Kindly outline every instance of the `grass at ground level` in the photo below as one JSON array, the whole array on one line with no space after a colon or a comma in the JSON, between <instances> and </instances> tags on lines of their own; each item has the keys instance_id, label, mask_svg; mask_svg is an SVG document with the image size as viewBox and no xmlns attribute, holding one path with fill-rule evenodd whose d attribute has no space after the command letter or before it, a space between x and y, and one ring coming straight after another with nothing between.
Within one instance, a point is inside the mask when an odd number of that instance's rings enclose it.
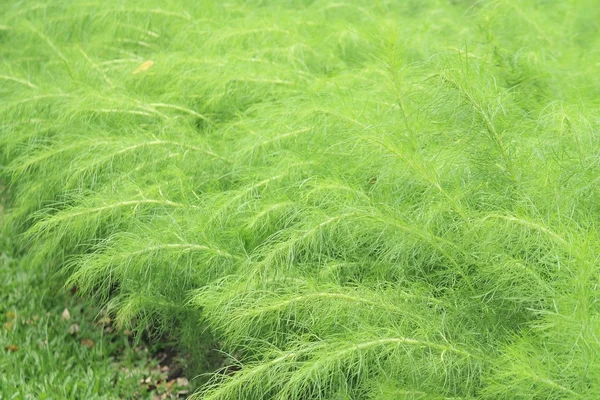
<instances>
[{"instance_id":1,"label":"grass at ground level","mask_svg":"<svg viewBox=\"0 0 600 400\"><path fill-rule=\"evenodd\" d=\"M27 267L19 258L13 258L11 246L4 240L0 240L0 399L57 399L164 399L185 398L190 392L190 383L186 378L172 375L172 369L180 366L161 363L164 359L160 344L135 343L130 333L117 330L108 316L95 307L63 290L48 272Z\"/></svg>"}]
</instances>

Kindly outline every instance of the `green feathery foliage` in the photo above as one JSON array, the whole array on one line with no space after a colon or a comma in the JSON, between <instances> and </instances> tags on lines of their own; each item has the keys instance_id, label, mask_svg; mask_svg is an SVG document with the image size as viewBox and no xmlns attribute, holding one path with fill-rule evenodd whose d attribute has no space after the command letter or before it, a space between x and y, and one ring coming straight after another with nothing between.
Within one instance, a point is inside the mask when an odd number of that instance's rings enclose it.
<instances>
[{"instance_id":1,"label":"green feathery foliage","mask_svg":"<svg viewBox=\"0 0 600 400\"><path fill-rule=\"evenodd\" d=\"M600 10L593 0L549 1L299 1L176 1L167 3L107 2L7 2L0 8L1 89L0 155L3 179L10 183L9 215L3 229L21 238L20 247L34 267L49 269L107 307L123 324L172 332L190 346L208 328L231 359L195 396L206 399L589 399L600 398L600 319L598 277L600 204L599 121Z\"/></svg>"}]
</instances>

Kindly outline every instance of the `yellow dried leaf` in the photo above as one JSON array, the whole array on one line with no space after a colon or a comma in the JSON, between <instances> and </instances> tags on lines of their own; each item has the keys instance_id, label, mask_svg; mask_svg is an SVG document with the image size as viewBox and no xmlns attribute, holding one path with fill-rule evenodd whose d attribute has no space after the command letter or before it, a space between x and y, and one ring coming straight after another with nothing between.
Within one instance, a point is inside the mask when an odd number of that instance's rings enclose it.
<instances>
[{"instance_id":1,"label":"yellow dried leaf","mask_svg":"<svg viewBox=\"0 0 600 400\"><path fill-rule=\"evenodd\" d=\"M154 65L154 62L150 60L148 60L140 65L140 66L133 71L133 74L137 74L139 73L147 70Z\"/></svg>"},{"instance_id":2,"label":"yellow dried leaf","mask_svg":"<svg viewBox=\"0 0 600 400\"><path fill-rule=\"evenodd\" d=\"M5 350L10 352L14 352L18 351L18 346L13 344L7 346L5 346Z\"/></svg>"},{"instance_id":3,"label":"yellow dried leaf","mask_svg":"<svg viewBox=\"0 0 600 400\"><path fill-rule=\"evenodd\" d=\"M80 330L80 328L78 324L72 324L68 329L68 333L72 335L73 335L79 332Z\"/></svg>"},{"instance_id":4,"label":"yellow dried leaf","mask_svg":"<svg viewBox=\"0 0 600 400\"><path fill-rule=\"evenodd\" d=\"M189 380L184 377L179 377L181 378L177 378L177 385L180 386L188 386L189 384Z\"/></svg>"}]
</instances>

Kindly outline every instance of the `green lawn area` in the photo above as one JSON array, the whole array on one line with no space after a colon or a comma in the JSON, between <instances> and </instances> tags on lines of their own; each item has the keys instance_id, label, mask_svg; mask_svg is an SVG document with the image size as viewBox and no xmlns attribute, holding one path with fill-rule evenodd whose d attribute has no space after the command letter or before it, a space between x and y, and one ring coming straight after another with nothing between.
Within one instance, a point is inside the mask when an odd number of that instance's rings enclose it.
<instances>
[{"instance_id":1,"label":"green lawn area","mask_svg":"<svg viewBox=\"0 0 600 400\"><path fill-rule=\"evenodd\" d=\"M600 9L597 0L147 0L0 0L0 178L2 193L0 296L0 398L185 398L209 400L414 400L435 399L534 400L600 400Z\"/></svg>"},{"instance_id":2,"label":"green lawn area","mask_svg":"<svg viewBox=\"0 0 600 400\"><path fill-rule=\"evenodd\" d=\"M118 331L112 325L109 317L101 313L99 309L73 296L67 291L61 289L48 273L30 268L12 255L11 247L6 240L0 240L0 371L0 399L149 399L162 398L166 399L185 398L189 391L188 380L182 377L169 378L172 366L159 363L160 345L156 344L149 346L139 342L136 346L130 336Z\"/></svg>"}]
</instances>

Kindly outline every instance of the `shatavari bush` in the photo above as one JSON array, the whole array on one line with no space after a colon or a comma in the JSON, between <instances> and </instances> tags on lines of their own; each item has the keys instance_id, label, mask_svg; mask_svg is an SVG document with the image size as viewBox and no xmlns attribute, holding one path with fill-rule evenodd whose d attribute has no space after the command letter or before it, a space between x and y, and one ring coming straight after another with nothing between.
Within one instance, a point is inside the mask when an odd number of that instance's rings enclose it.
<instances>
[{"instance_id":1,"label":"shatavari bush","mask_svg":"<svg viewBox=\"0 0 600 400\"><path fill-rule=\"evenodd\" d=\"M19 238L20 250L31 265L54 272L58 278L101 303L124 325L170 333L188 347L207 345L198 339L208 330L227 359L194 396L205 399L600 399L600 239L597 228L600 221L600 9L596 0L511 0L353 1L297 0L37 2L8 0L0 4L0 147L3 178L9 187L4 232Z\"/></svg>"}]
</instances>

